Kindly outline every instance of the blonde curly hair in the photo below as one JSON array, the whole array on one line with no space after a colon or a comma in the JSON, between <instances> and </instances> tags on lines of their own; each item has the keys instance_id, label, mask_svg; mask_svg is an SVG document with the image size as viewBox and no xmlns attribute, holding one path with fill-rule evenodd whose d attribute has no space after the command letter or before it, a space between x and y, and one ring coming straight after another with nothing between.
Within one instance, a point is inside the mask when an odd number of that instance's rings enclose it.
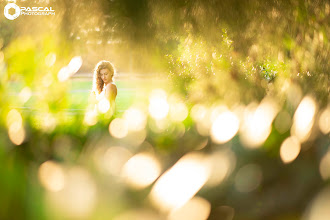
<instances>
[{"instance_id":1,"label":"blonde curly hair","mask_svg":"<svg viewBox=\"0 0 330 220\"><path fill-rule=\"evenodd\" d=\"M93 92L98 95L102 92L104 86L104 82L101 77L100 72L103 69L107 69L110 71L111 77L112 79L113 75L114 77L115 71L113 64L108 61L103 60L99 62L98 62L96 66L95 67L93 75L93 87L92 92Z\"/></svg>"}]
</instances>

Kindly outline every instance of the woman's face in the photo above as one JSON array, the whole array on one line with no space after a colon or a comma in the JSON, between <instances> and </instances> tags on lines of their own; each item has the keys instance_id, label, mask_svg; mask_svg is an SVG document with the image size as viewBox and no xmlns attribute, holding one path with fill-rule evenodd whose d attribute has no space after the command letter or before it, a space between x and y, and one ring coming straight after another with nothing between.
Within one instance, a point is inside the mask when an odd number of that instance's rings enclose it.
<instances>
[{"instance_id":1,"label":"woman's face","mask_svg":"<svg viewBox=\"0 0 330 220\"><path fill-rule=\"evenodd\" d=\"M100 72L101 79L102 79L105 84L106 84L112 81L112 77L110 71L107 69L101 69Z\"/></svg>"}]
</instances>

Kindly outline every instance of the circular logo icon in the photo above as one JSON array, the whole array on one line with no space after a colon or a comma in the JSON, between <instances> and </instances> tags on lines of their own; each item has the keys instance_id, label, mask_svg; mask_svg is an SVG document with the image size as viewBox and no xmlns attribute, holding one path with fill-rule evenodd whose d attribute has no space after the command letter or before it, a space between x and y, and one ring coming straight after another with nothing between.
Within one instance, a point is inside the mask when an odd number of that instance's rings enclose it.
<instances>
[{"instance_id":1,"label":"circular logo icon","mask_svg":"<svg viewBox=\"0 0 330 220\"><path fill-rule=\"evenodd\" d=\"M10 3L6 5L4 9L4 14L7 19L12 20L16 19L20 14L20 7L13 3ZM11 9L13 8L15 11L15 13L11 15L9 12L10 8Z\"/></svg>"}]
</instances>

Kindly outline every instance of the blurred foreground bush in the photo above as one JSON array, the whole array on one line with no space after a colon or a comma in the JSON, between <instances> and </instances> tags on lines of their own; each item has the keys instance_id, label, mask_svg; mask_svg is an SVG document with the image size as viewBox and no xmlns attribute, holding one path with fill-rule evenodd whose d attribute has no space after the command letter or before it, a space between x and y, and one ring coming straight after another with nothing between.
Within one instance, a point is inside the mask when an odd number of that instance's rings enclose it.
<instances>
[{"instance_id":1,"label":"blurred foreground bush","mask_svg":"<svg viewBox=\"0 0 330 220\"><path fill-rule=\"evenodd\" d=\"M329 4L323 1L312 2L294 1L265 3L236 1L201 1L177 2L137 1L144 6L133 11L136 2L126 1L122 4L100 1L117 12L98 28L84 20L85 15L69 16L69 9L62 13L70 18L70 26L63 25L60 34L41 33L37 38L30 34L14 35L11 29L1 32L0 47L0 177L0 219L240 219L328 219L330 199L329 106L328 62L329 46L325 17L329 15ZM137 40L135 55L146 49L142 43L149 42L149 49L155 46L148 58L166 55L166 73L171 81L164 80L167 89L156 88L135 102L123 112L116 112L114 117L107 113L109 106L105 103L98 105L99 114L95 114L88 106L83 114L72 114L68 111L71 105L68 96L72 81L70 77L78 71L84 60L78 55L89 50L82 40L99 42L100 27L106 33L114 28L115 37L128 35L132 44ZM157 66L165 63L157 60ZM141 61L141 56L132 63ZM67 7L75 8L69 2ZM279 28L271 29L277 23ZM99 52L96 46L94 52Z\"/></svg>"}]
</instances>

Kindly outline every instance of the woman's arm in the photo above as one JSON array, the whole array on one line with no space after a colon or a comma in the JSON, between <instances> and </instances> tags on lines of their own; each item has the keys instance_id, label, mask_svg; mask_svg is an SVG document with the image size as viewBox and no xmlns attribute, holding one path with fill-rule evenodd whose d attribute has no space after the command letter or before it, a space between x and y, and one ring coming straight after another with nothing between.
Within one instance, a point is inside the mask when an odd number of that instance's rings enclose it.
<instances>
[{"instance_id":1,"label":"woman's arm","mask_svg":"<svg viewBox=\"0 0 330 220\"><path fill-rule=\"evenodd\" d=\"M109 83L106 87L105 97L110 101L114 101L117 95L117 89L116 85Z\"/></svg>"}]
</instances>

